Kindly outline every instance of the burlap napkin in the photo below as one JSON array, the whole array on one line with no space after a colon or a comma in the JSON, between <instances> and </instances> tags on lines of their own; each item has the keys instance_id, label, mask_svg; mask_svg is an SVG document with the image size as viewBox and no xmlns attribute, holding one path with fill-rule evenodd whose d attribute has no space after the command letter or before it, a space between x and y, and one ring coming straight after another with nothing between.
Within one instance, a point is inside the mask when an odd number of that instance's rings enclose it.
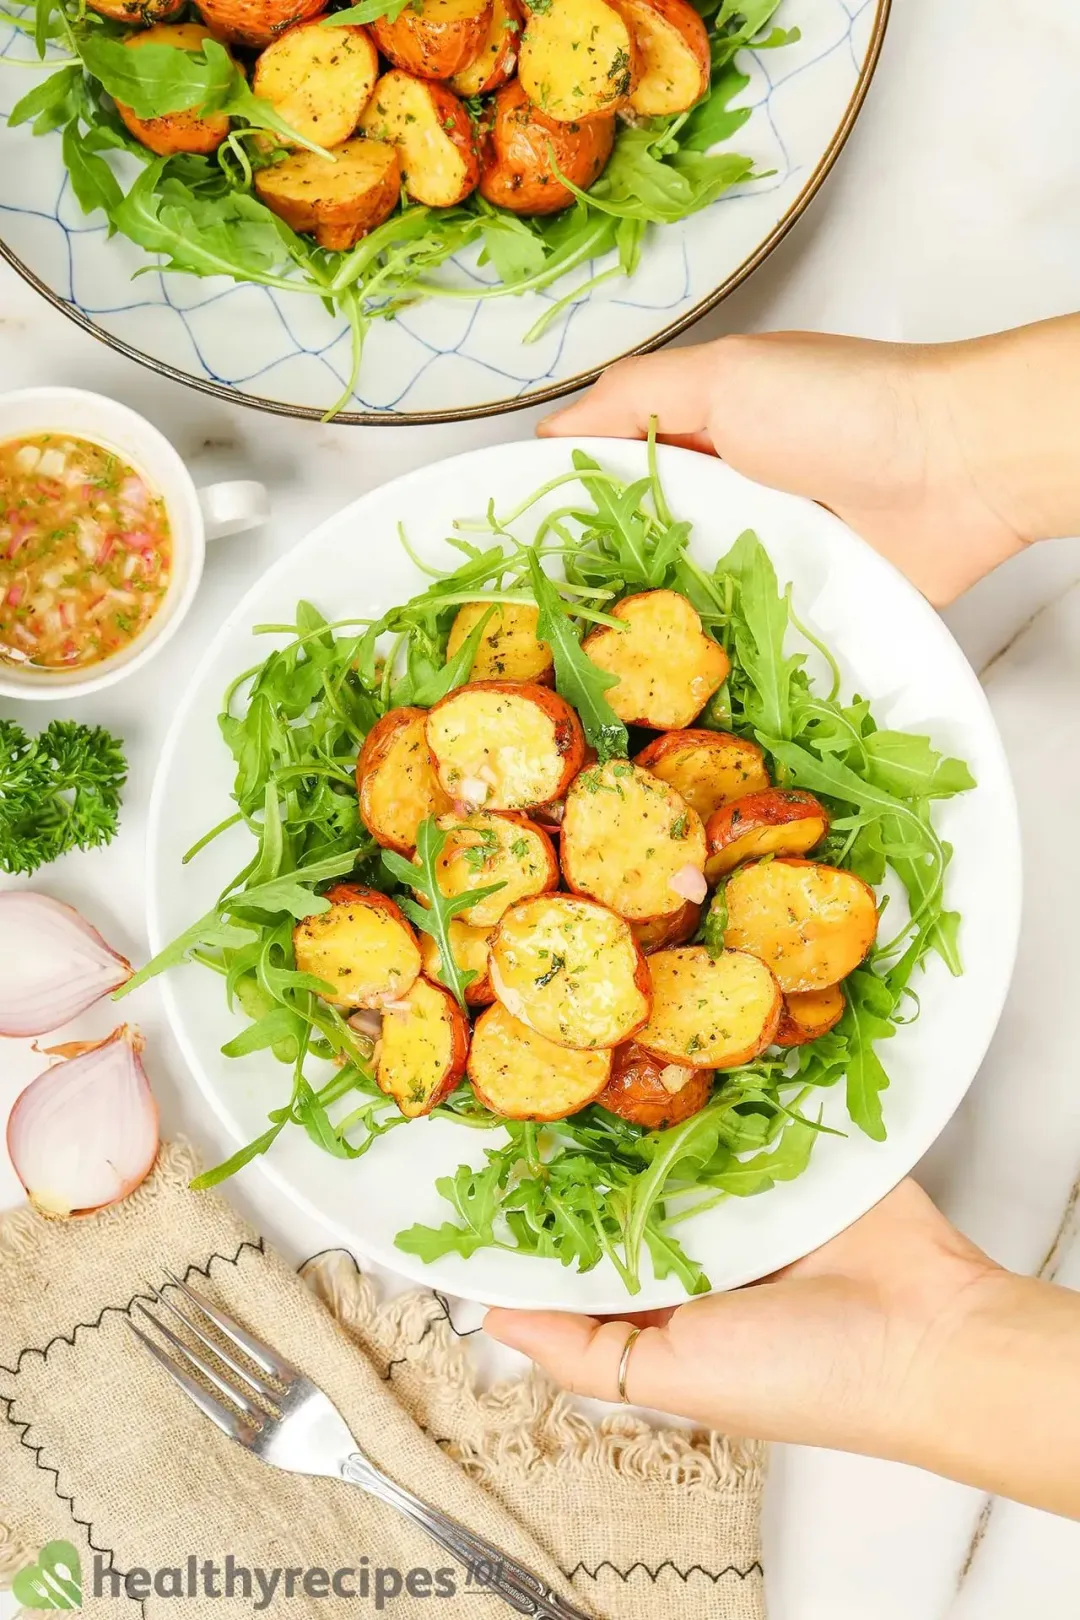
<instances>
[{"instance_id":1,"label":"burlap napkin","mask_svg":"<svg viewBox=\"0 0 1080 1620\"><path fill-rule=\"evenodd\" d=\"M370 1611L433 1620L504 1620L510 1611L397 1514L345 1484L284 1474L259 1462L205 1420L140 1347L125 1321L167 1268L188 1279L308 1373L335 1400L361 1445L385 1471L514 1555L597 1620L761 1620L763 1605L759 1555L760 1451L709 1435L657 1430L618 1412L596 1429L538 1377L478 1394L443 1301L423 1290L381 1306L350 1256L336 1251L305 1266L301 1281L219 1197L187 1189L194 1165L189 1149L174 1143L142 1189L117 1208L81 1221L51 1224L25 1209L0 1220L0 1390L7 1416L0 1428L0 1570L9 1582L56 1538L72 1543L81 1560L85 1612L94 1616L249 1614L257 1607L291 1617Z\"/></svg>"}]
</instances>

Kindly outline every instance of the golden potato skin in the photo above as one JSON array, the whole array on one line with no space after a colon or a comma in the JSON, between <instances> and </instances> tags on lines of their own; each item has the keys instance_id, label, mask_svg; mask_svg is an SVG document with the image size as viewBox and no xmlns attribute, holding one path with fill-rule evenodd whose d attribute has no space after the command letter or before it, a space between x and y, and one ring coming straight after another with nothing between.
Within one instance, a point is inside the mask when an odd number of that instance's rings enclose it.
<instances>
[{"instance_id":1,"label":"golden potato skin","mask_svg":"<svg viewBox=\"0 0 1080 1620\"><path fill-rule=\"evenodd\" d=\"M487 789L480 802L488 810L530 810L560 797L580 767L585 752L584 735L577 714L560 695L537 684L489 681L469 683L450 693L429 711L426 732L437 777L450 798L470 800L468 785L475 782Z\"/></svg>"},{"instance_id":2,"label":"golden potato skin","mask_svg":"<svg viewBox=\"0 0 1080 1620\"><path fill-rule=\"evenodd\" d=\"M631 930L643 953L647 956L658 950L682 945L691 940L698 929L703 908L700 902L686 901L681 910L669 915L632 922Z\"/></svg>"},{"instance_id":3,"label":"golden potato skin","mask_svg":"<svg viewBox=\"0 0 1080 1620\"><path fill-rule=\"evenodd\" d=\"M632 1040L614 1050L611 1076L605 1089L595 1100L598 1105L626 1120L649 1130L662 1130L681 1123L701 1110L710 1099L713 1083L712 1070L683 1068L658 1059ZM676 1069L685 1077L681 1088L672 1092L660 1077Z\"/></svg>"},{"instance_id":4,"label":"golden potato skin","mask_svg":"<svg viewBox=\"0 0 1080 1620\"><path fill-rule=\"evenodd\" d=\"M361 819L380 846L411 856L420 822L430 816L440 817L451 809L451 800L438 783L427 745L426 733L427 711L417 707L395 708L380 718L365 739L355 769Z\"/></svg>"},{"instance_id":5,"label":"golden potato skin","mask_svg":"<svg viewBox=\"0 0 1080 1620\"><path fill-rule=\"evenodd\" d=\"M260 199L296 232L313 235L320 248L344 252L389 217L396 206L400 193L400 170L396 149L386 143L358 138L337 147L331 160L303 149L255 173L255 190Z\"/></svg>"},{"instance_id":6,"label":"golden potato skin","mask_svg":"<svg viewBox=\"0 0 1080 1620\"><path fill-rule=\"evenodd\" d=\"M615 136L615 116L602 114L583 122L556 122L531 103L517 79L498 91L481 140L480 194L489 202L521 215L544 215L564 209L574 202L574 194L557 178L560 173L586 191L600 175L610 156Z\"/></svg>"},{"instance_id":7,"label":"golden potato skin","mask_svg":"<svg viewBox=\"0 0 1080 1620\"><path fill-rule=\"evenodd\" d=\"M635 762L674 787L685 801L693 807L705 822L720 806L751 792L763 791L771 786L762 749L754 742L731 734L704 729L686 728L667 732L653 739L635 758Z\"/></svg>"},{"instance_id":8,"label":"golden potato skin","mask_svg":"<svg viewBox=\"0 0 1080 1620\"><path fill-rule=\"evenodd\" d=\"M191 108L148 119L140 119L129 106L116 102L117 112L130 133L153 153L162 156L183 153L208 155L216 151L229 134L230 122L228 115L217 113L201 115ZM127 38L124 42L127 48L136 49L146 45L165 45L195 53L200 51L205 40L216 38L211 30L198 23L159 24ZM115 14L99 6L105 16Z\"/></svg>"},{"instance_id":9,"label":"golden potato skin","mask_svg":"<svg viewBox=\"0 0 1080 1620\"><path fill-rule=\"evenodd\" d=\"M87 0L90 9L101 15L133 27L152 25L169 19L184 9L185 0Z\"/></svg>"},{"instance_id":10,"label":"golden potato skin","mask_svg":"<svg viewBox=\"0 0 1080 1620\"><path fill-rule=\"evenodd\" d=\"M221 39L250 48L261 48L269 44L287 29L316 15L323 9L326 0L200 0L197 9L204 20Z\"/></svg>"},{"instance_id":11,"label":"golden potato skin","mask_svg":"<svg viewBox=\"0 0 1080 1620\"><path fill-rule=\"evenodd\" d=\"M688 110L708 92L711 76L711 50L707 28L696 10L685 0L620 0L624 15L630 23L640 58L639 78L630 100L631 110L644 117L668 116Z\"/></svg>"},{"instance_id":12,"label":"golden potato skin","mask_svg":"<svg viewBox=\"0 0 1080 1620\"><path fill-rule=\"evenodd\" d=\"M254 93L271 103L291 128L304 138L326 148L336 147L353 134L378 78L378 55L367 29L360 26L324 27L319 20L290 27L261 53L256 63L252 85Z\"/></svg>"},{"instance_id":13,"label":"golden potato skin","mask_svg":"<svg viewBox=\"0 0 1080 1620\"><path fill-rule=\"evenodd\" d=\"M402 1114L411 1119L428 1114L453 1091L465 1071L469 1048L469 1028L467 1018L450 992L420 976L403 1000L408 1010L385 1012L375 1076L381 1090L393 1098Z\"/></svg>"},{"instance_id":14,"label":"golden potato skin","mask_svg":"<svg viewBox=\"0 0 1080 1620\"><path fill-rule=\"evenodd\" d=\"M553 120L576 123L596 115L613 113L627 103L635 88L638 74L638 54L631 27L618 6L603 0L551 0L547 6L529 11L519 53L518 76L527 97Z\"/></svg>"},{"instance_id":15,"label":"golden potato skin","mask_svg":"<svg viewBox=\"0 0 1080 1620\"><path fill-rule=\"evenodd\" d=\"M622 598L609 612L626 625L624 631L601 625L584 638L582 649L597 666L619 679L604 695L617 716L626 723L663 731L687 728L726 679L731 663L723 648L704 633L700 617L686 598L671 590L653 590Z\"/></svg>"},{"instance_id":16,"label":"golden potato skin","mask_svg":"<svg viewBox=\"0 0 1080 1620\"><path fill-rule=\"evenodd\" d=\"M493 0L420 0L406 6L393 21L384 16L375 20L371 26L378 48L393 66L417 77L432 80L445 80L469 67L483 50L492 20Z\"/></svg>"},{"instance_id":17,"label":"golden potato skin","mask_svg":"<svg viewBox=\"0 0 1080 1620\"><path fill-rule=\"evenodd\" d=\"M335 992L323 997L334 1006L373 1009L408 992L420 973L421 960L413 929L396 903L381 892L343 882L326 891L330 909L298 921L292 933L296 969L311 974L332 986Z\"/></svg>"},{"instance_id":18,"label":"golden potato skin","mask_svg":"<svg viewBox=\"0 0 1080 1620\"><path fill-rule=\"evenodd\" d=\"M575 1051L555 1045L512 1016L498 1001L477 1018L468 1057L468 1078L479 1101L505 1118L546 1122L568 1117L594 1101L606 1086L612 1068L612 1050Z\"/></svg>"},{"instance_id":19,"label":"golden potato skin","mask_svg":"<svg viewBox=\"0 0 1080 1620\"><path fill-rule=\"evenodd\" d=\"M822 989L846 977L866 957L876 938L878 919L874 891L852 872L803 859L780 857L741 867L728 881L724 892L729 916L724 945L757 957L772 970L785 994Z\"/></svg>"},{"instance_id":20,"label":"golden potato skin","mask_svg":"<svg viewBox=\"0 0 1080 1620\"><path fill-rule=\"evenodd\" d=\"M550 648L535 635L540 610L532 604L508 603L496 606L481 637L469 676L469 681L500 680L554 684L553 660ZM468 637L492 606L488 602L465 603L459 610L449 632L446 654L448 660L454 657Z\"/></svg>"},{"instance_id":21,"label":"golden potato skin","mask_svg":"<svg viewBox=\"0 0 1080 1620\"><path fill-rule=\"evenodd\" d=\"M487 34L479 52L473 61L450 78L450 87L461 97L470 98L491 93L512 79L516 69L519 39L524 23L524 11L518 0L494 0Z\"/></svg>"},{"instance_id":22,"label":"golden potato skin","mask_svg":"<svg viewBox=\"0 0 1080 1620\"><path fill-rule=\"evenodd\" d=\"M699 817L670 786L629 761L615 759L586 768L573 782L567 794L560 844L564 881L573 892L589 896L632 922L683 914L688 896L671 885L687 866L703 875L705 859L705 834Z\"/></svg>"},{"instance_id":23,"label":"golden potato skin","mask_svg":"<svg viewBox=\"0 0 1080 1620\"><path fill-rule=\"evenodd\" d=\"M475 189L481 172L475 128L463 104L444 84L431 82L394 68L381 77L361 120L361 127L370 137L396 145L400 151L402 185L409 197L431 207L449 207L463 200Z\"/></svg>"},{"instance_id":24,"label":"golden potato skin","mask_svg":"<svg viewBox=\"0 0 1080 1620\"><path fill-rule=\"evenodd\" d=\"M820 990L787 995L784 999L784 1009L775 1039L775 1045L787 1048L808 1044L832 1030L842 1018L847 1003L839 984L832 984Z\"/></svg>"},{"instance_id":25,"label":"golden potato skin","mask_svg":"<svg viewBox=\"0 0 1080 1620\"><path fill-rule=\"evenodd\" d=\"M659 952L648 958L654 1001L648 1024L635 1036L639 1045L663 1062L704 1069L726 1069L750 1062L773 1043L784 1005L780 988L768 967L748 952L726 949L715 959L704 946L689 946Z\"/></svg>"},{"instance_id":26,"label":"golden potato skin","mask_svg":"<svg viewBox=\"0 0 1080 1620\"><path fill-rule=\"evenodd\" d=\"M763 792L750 794L720 808L709 819L706 825L708 856L705 869L708 882L715 883L745 861L769 855L800 856L814 848L825 836L829 827L829 814L816 798L803 791L773 788Z\"/></svg>"}]
</instances>

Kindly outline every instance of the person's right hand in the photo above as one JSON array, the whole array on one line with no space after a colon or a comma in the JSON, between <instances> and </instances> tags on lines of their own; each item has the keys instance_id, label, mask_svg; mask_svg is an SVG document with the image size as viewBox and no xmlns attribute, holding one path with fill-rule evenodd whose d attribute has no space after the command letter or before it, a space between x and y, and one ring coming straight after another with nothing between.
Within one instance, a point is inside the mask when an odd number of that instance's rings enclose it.
<instances>
[{"instance_id":1,"label":"person's right hand","mask_svg":"<svg viewBox=\"0 0 1080 1620\"><path fill-rule=\"evenodd\" d=\"M1080 530L1080 480L1075 471L1075 435L1080 426L1080 316L986 339L934 347L886 344L808 333L739 336L617 363L579 400L541 422L541 435L644 437L655 414L661 439L717 454L740 472L768 485L810 497L833 510L902 570L935 605L945 604L1032 539Z\"/></svg>"}]
</instances>

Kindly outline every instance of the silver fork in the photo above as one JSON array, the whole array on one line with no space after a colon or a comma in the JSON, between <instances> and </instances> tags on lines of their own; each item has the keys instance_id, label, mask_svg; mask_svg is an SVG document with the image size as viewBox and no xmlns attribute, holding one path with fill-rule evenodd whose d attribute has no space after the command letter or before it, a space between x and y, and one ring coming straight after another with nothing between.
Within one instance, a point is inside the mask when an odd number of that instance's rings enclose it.
<instances>
[{"instance_id":1,"label":"silver fork","mask_svg":"<svg viewBox=\"0 0 1080 1620\"><path fill-rule=\"evenodd\" d=\"M172 1355L128 1318L128 1325L178 1386L219 1429L267 1463L289 1472L337 1479L356 1486L399 1511L466 1567L471 1581L499 1597L517 1613L539 1620L590 1620L525 1567L451 1517L429 1505L380 1471L360 1448L340 1413L325 1393L275 1351L168 1271L170 1282L233 1349L229 1349L161 1291L153 1290L155 1298L216 1360L217 1365L140 1304L140 1309L173 1351ZM232 1351L239 1350L261 1373L255 1373ZM226 1399L220 1400L203 1385L192 1370Z\"/></svg>"}]
</instances>

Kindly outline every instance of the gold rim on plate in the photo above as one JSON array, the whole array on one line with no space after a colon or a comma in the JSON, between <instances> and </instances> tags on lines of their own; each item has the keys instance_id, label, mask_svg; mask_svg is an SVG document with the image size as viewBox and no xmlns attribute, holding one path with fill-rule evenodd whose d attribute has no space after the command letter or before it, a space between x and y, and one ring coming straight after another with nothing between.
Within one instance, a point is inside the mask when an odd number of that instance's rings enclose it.
<instances>
[{"instance_id":1,"label":"gold rim on plate","mask_svg":"<svg viewBox=\"0 0 1080 1620\"><path fill-rule=\"evenodd\" d=\"M342 411L333 416L333 425L381 426L433 425L478 419L507 413L556 400L594 382L607 367L623 359L652 352L691 327L742 285L775 249L806 210L831 171L858 118L877 67L893 0L879 0L867 55L841 121L803 190L761 244L719 285L683 315L641 343L584 372L507 400L433 411ZM275 415L323 421L325 410L264 399L206 378L200 378L146 354L103 329L46 284L0 238L0 256L49 303L99 341L159 375L212 396Z\"/></svg>"}]
</instances>

